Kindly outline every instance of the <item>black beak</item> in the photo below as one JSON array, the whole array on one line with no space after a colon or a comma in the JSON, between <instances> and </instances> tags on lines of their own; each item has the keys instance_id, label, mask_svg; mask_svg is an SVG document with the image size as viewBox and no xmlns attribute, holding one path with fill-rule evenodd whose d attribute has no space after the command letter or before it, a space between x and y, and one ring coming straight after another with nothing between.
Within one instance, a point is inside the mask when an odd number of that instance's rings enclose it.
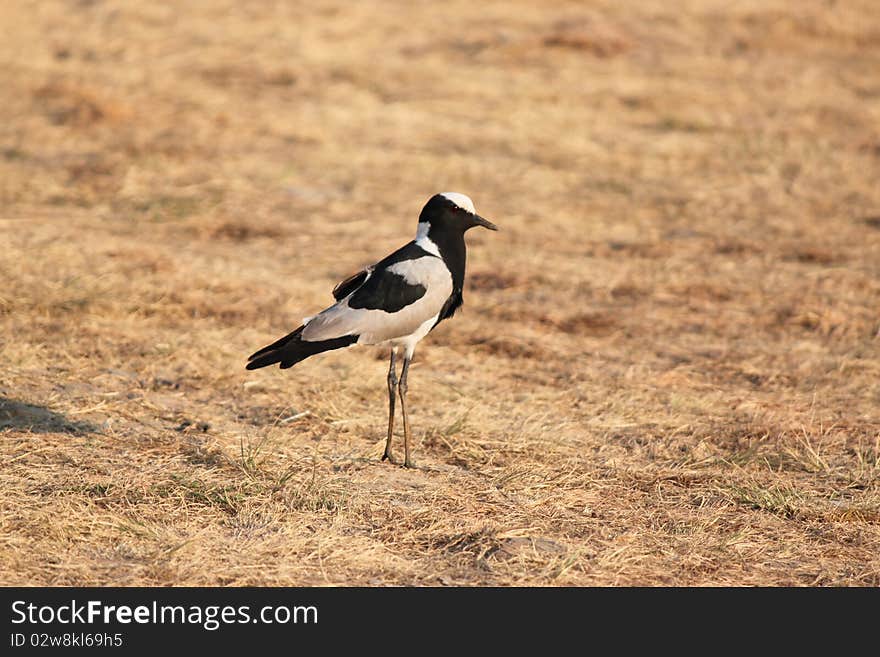
<instances>
[{"instance_id":1,"label":"black beak","mask_svg":"<svg viewBox=\"0 0 880 657\"><path fill-rule=\"evenodd\" d=\"M497 231L498 227L494 224L482 217L478 215L474 214L473 217L474 224L481 226L493 231Z\"/></svg>"}]
</instances>

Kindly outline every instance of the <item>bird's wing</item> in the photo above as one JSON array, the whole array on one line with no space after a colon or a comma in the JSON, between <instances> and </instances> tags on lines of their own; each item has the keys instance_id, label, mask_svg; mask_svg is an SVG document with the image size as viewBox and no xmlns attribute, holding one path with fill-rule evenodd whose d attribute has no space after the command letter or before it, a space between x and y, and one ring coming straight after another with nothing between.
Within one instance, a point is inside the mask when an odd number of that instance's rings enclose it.
<instances>
[{"instance_id":1,"label":"bird's wing","mask_svg":"<svg viewBox=\"0 0 880 657\"><path fill-rule=\"evenodd\" d=\"M366 267L350 276L336 285L331 293L338 302L356 291L367 282L374 271L381 271L397 263L413 259L417 259L430 254L412 241L395 251L374 265Z\"/></svg>"},{"instance_id":2,"label":"bird's wing","mask_svg":"<svg viewBox=\"0 0 880 657\"><path fill-rule=\"evenodd\" d=\"M334 298L338 301L349 295L366 282L374 268L372 267L367 267L356 273L350 276L336 285L332 291Z\"/></svg>"},{"instance_id":3,"label":"bird's wing","mask_svg":"<svg viewBox=\"0 0 880 657\"><path fill-rule=\"evenodd\" d=\"M365 283L353 292L348 300L348 307L355 309L379 310L389 313L395 313L412 304L425 295L427 290L426 286L433 281L436 264L430 261L420 262L426 258L402 261L376 270Z\"/></svg>"},{"instance_id":4,"label":"bird's wing","mask_svg":"<svg viewBox=\"0 0 880 657\"><path fill-rule=\"evenodd\" d=\"M409 335L427 321L435 321L453 290L451 274L441 258L428 254L410 251L411 258L386 259L376 265L363 283L347 296L305 323L302 335L304 340L311 341L332 339L348 335L358 335L361 344L371 344Z\"/></svg>"}]
</instances>

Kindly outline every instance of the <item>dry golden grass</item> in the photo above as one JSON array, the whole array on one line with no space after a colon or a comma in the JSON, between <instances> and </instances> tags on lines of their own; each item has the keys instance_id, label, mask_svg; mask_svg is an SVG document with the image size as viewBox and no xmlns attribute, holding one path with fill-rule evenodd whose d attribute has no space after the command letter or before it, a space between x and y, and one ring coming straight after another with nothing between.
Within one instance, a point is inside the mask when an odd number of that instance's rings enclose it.
<instances>
[{"instance_id":1,"label":"dry golden grass","mask_svg":"<svg viewBox=\"0 0 880 657\"><path fill-rule=\"evenodd\" d=\"M1 584L55 585L880 585L880 23L873 0L839 3L739 2L365 3L140 3L55 1L4 3L0 9L0 288ZM316 357L287 372L243 370L246 356L326 304L338 279L410 239L422 202L442 189L466 192L502 232L472 234L465 308L420 345L411 377L410 400L418 471L380 463L386 410L385 353L362 348Z\"/></svg>"}]
</instances>

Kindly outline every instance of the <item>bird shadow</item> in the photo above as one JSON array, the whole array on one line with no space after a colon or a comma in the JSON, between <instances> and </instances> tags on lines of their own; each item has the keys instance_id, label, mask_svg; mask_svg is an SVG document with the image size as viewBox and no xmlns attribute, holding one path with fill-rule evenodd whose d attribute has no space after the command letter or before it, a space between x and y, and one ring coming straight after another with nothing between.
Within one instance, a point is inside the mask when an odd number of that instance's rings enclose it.
<instances>
[{"instance_id":1,"label":"bird shadow","mask_svg":"<svg viewBox=\"0 0 880 657\"><path fill-rule=\"evenodd\" d=\"M0 432L15 430L27 431L35 433L66 433L74 435L79 435L96 431L95 426L87 422L70 420L64 415L51 410L45 407L31 404L22 401L0 396Z\"/></svg>"}]
</instances>

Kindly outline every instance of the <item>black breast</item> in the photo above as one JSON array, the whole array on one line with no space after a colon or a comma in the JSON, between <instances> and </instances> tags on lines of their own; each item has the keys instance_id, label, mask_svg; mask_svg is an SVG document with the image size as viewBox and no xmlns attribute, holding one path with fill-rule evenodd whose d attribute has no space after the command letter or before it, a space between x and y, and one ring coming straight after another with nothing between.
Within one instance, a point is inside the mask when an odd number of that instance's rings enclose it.
<instances>
[{"instance_id":1,"label":"black breast","mask_svg":"<svg viewBox=\"0 0 880 657\"><path fill-rule=\"evenodd\" d=\"M463 304L463 288L466 265L466 246L463 231L432 226L428 236L437 246L443 260L450 272L453 284L453 291L445 303L434 326L438 324L445 319L451 318L459 307Z\"/></svg>"}]
</instances>

